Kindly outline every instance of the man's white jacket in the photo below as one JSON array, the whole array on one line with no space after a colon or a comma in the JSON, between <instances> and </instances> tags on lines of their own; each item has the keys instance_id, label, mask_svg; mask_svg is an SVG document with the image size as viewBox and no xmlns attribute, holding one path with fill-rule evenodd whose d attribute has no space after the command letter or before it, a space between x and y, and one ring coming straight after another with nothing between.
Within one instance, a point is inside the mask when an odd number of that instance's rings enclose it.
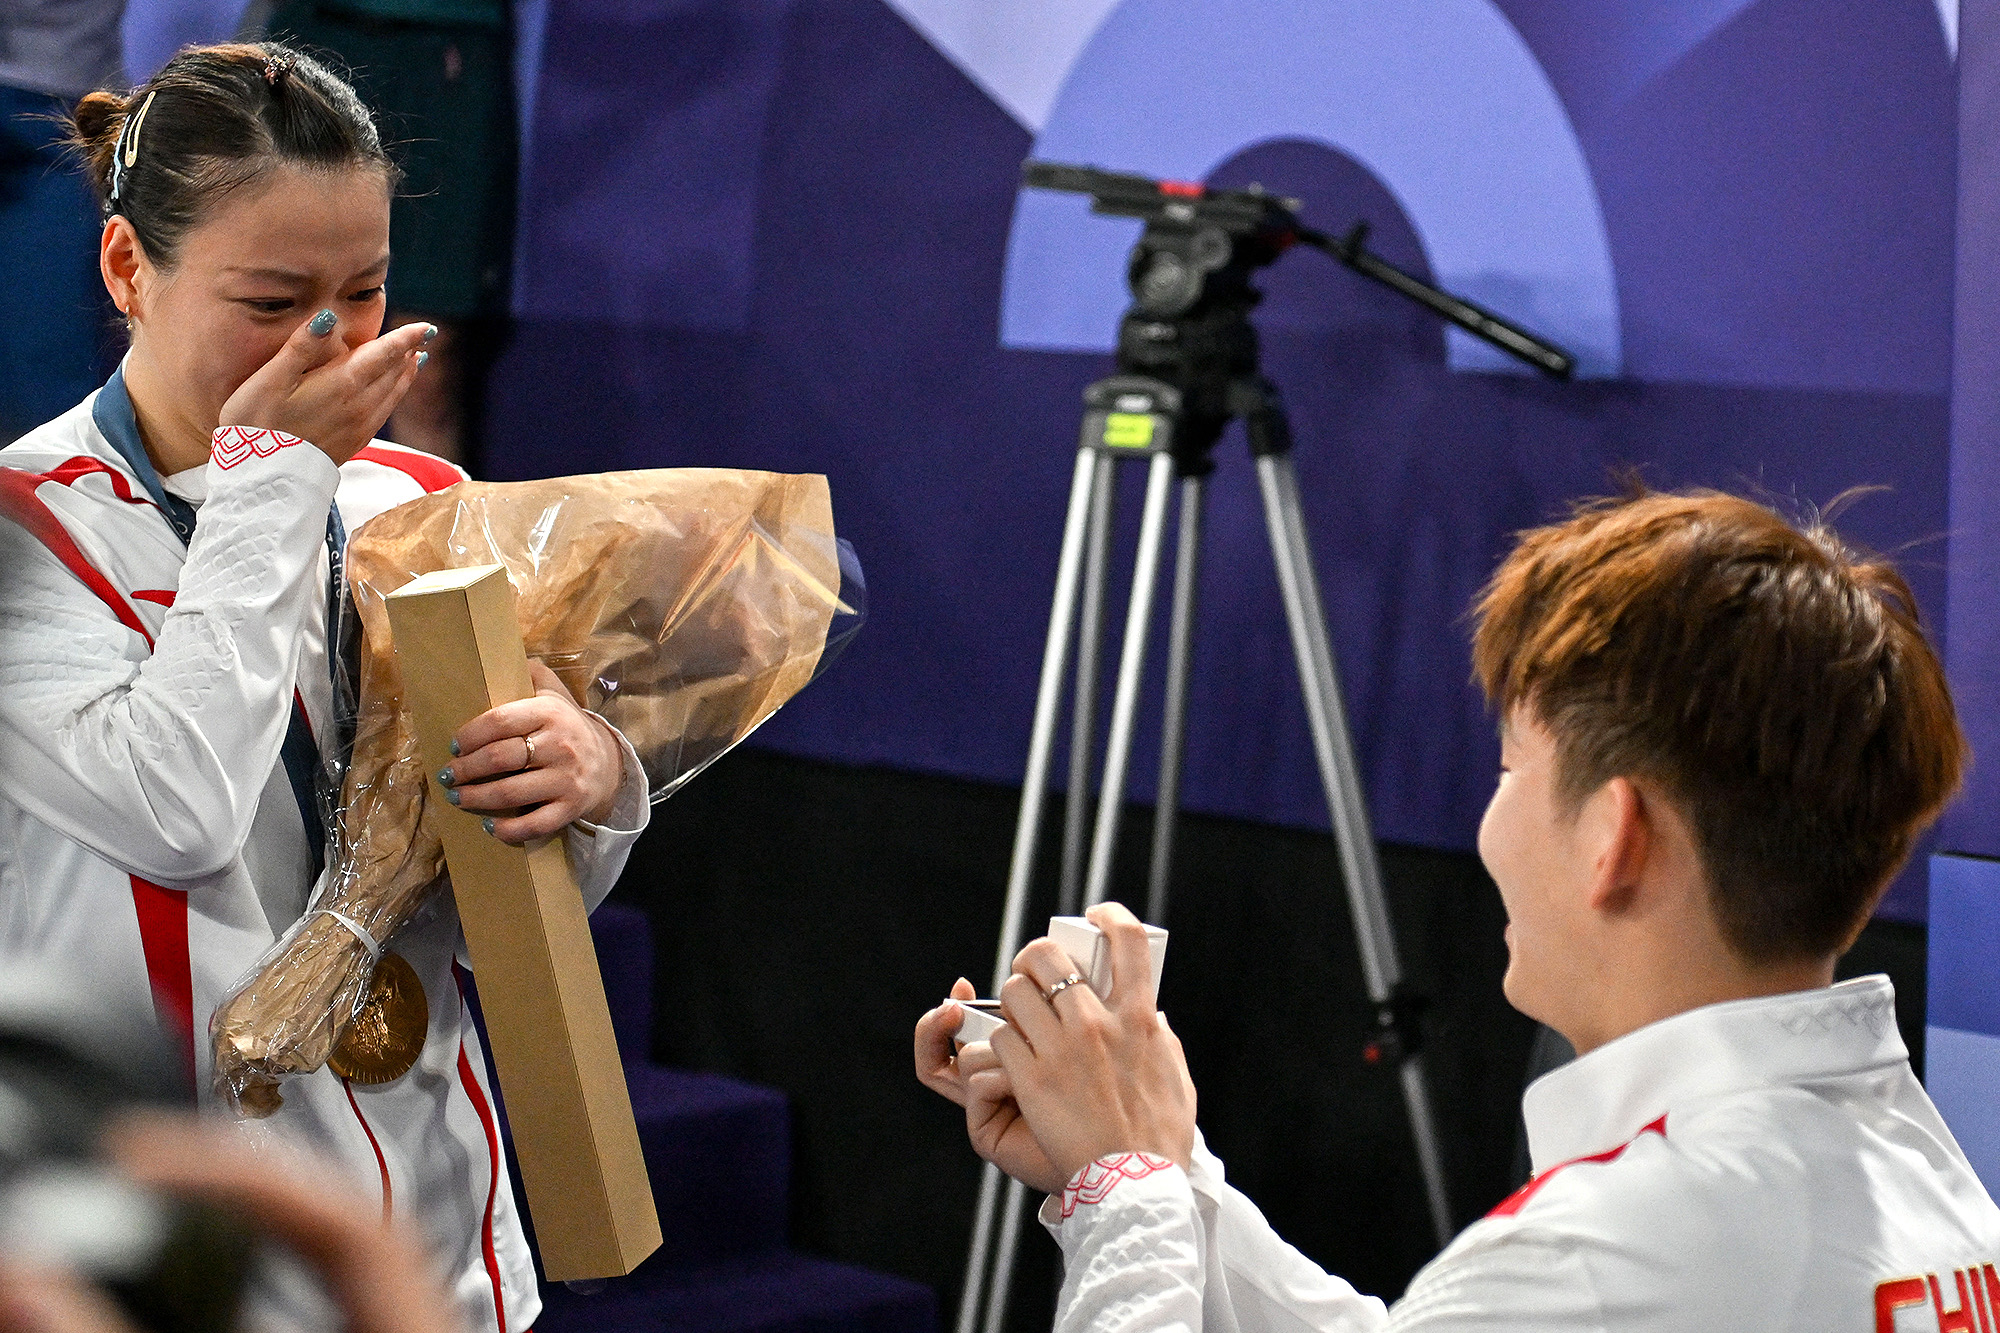
<instances>
[{"instance_id":1,"label":"man's white jacket","mask_svg":"<svg viewBox=\"0 0 2000 1333\"><path fill-rule=\"evenodd\" d=\"M1824 989L1710 1006L1649 1025L1537 1080L1524 1099L1535 1177L1423 1268L1393 1308L1327 1274L1280 1239L1249 1200L1224 1182L1221 1163L1198 1144L1190 1171L1138 1153L1097 1161L1044 1206L1042 1218L1061 1244L1067 1264L1056 1333L1282 1333L1444 1330L1822 1333L1996 1333L2000 1328L2000 1215L1909 1067L1886 977L1870 977Z\"/></svg>"},{"instance_id":2,"label":"man's white jacket","mask_svg":"<svg viewBox=\"0 0 2000 1333\"><path fill-rule=\"evenodd\" d=\"M315 873L303 815L280 754L295 706L303 708L315 736L328 736L333 692L326 648L329 506L336 501L347 532L388 508L459 481L464 474L437 459L377 441L339 469L315 447L266 433L231 437L202 467L159 480L140 447L121 378L0 454L0 584L0 955L63 966L105 1003L165 1028L205 1106L213 1105L207 1021L218 1003L305 908ZM447 891L390 942L418 973L431 1008L427 1041L414 1069L388 1085L352 1085L327 1069L287 1083L270 1128L328 1154L357 1187L426 1233L471 1328L523 1333L541 1306L505 1166L483 1052L460 991L461 930ZM572 826L568 845L589 906L613 884L648 813L644 778L628 745L626 781L606 826ZM197 506L198 520L185 547L148 483Z\"/></svg>"}]
</instances>

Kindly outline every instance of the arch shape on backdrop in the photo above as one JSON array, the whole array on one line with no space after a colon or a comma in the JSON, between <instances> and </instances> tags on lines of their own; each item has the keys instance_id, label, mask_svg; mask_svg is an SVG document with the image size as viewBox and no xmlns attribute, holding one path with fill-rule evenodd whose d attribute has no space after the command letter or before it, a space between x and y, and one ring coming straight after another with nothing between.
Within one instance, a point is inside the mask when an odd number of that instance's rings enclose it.
<instances>
[{"instance_id":1,"label":"arch shape on backdrop","mask_svg":"<svg viewBox=\"0 0 2000 1333\"><path fill-rule=\"evenodd\" d=\"M1035 157L1181 179L1201 179L1218 164L1260 141L1285 138L1319 141L1359 161L1394 194L1417 231L1437 282L1569 347L1585 376L1616 377L1622 365L1617 285L1598 194L1567 112L1533 53L1492 0L1148 0L1126 0L1106 20L1073 65L1033 148ZM1023 190L1016 204L1002 287L1001 343L1009 347L1109 351L1128 298L1122 276L1137 224L1091 216L1084 198ZM1446 343L1449 364L1466 371L1524 371L1509 357L1453 328ZM1352 220L1315 217L1307 216L1330 231Z\"/></svg>"}]
</instances>

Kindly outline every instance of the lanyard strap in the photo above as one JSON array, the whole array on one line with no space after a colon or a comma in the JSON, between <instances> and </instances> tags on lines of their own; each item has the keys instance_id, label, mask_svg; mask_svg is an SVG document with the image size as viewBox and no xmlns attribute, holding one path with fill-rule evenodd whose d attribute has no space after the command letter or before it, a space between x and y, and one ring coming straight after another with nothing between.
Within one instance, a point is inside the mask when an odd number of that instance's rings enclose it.
<instances>
[{"instance_id":1,"label":"lanyard strap","mask_svg":"<svg viewBox=\"0 0 2000 1333\"><path fill-rule=\"evenodd\" d=\"M198 518L193 504L167 492L142 443L121 367L106 381L93 407L94 424L121 456L183 544L189 546ZM320 796L321 757L301 700L296 691L281 755L312 855L315 879L325 863L326 826ZM329 511L326 539L330 562L326 635L330 667L333 675L336 722L345 743L351 709L343 706L342 683L340 632L344 561L345 532L336 505Z\"/></svg>"}]
</instances>

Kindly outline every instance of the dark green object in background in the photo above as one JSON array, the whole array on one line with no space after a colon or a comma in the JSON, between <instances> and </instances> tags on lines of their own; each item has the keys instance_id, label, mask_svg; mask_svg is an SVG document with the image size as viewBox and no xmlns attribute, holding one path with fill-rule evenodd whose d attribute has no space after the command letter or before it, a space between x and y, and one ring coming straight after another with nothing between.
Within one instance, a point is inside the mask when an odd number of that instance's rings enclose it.
<instances>
[{"instance_id":1,"label":"dark green object in background","mask_svg":"<svg viewBox=\"0 0 2000 1333\"><path fill-rule=\"evenodd\" d=\"M270 37L299 46L347 75L376 116L385 145L406 174L391 208L390 310L437 320L463 321L505 314L514 225L518 142L512 60L512 35L503 0L324 0L279 5L267 24Z\"/></svg>"}]
</instances>

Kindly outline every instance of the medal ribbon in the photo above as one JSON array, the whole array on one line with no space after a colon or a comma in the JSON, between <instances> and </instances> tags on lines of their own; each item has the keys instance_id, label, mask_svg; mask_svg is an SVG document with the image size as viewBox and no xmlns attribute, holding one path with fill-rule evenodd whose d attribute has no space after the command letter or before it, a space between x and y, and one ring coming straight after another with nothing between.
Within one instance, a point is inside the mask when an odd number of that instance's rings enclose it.
<instances>
[{"instance_id":1,"label":"medal ribbon","mask_svg":"<svg viewBox=\"0 0 2000 1333\"><path fill-rule=\"evenodd\" d=\"M128 465L184 546L189 545L196 525L197 511L186 501L165 491L157 472L143 446L121 368L112 373L93 406L93 422ZM280 755L299 810L317 878L325 863L326 827L319 798L318 775L321 770L321 757L302 704L294 690L294 703ZM341 653L341 615L345 533L336 505L329 512L326 538L330 561L327 637L330 664L334 673L336 726L343 724Z\"/></svg>"}]
</instances>

